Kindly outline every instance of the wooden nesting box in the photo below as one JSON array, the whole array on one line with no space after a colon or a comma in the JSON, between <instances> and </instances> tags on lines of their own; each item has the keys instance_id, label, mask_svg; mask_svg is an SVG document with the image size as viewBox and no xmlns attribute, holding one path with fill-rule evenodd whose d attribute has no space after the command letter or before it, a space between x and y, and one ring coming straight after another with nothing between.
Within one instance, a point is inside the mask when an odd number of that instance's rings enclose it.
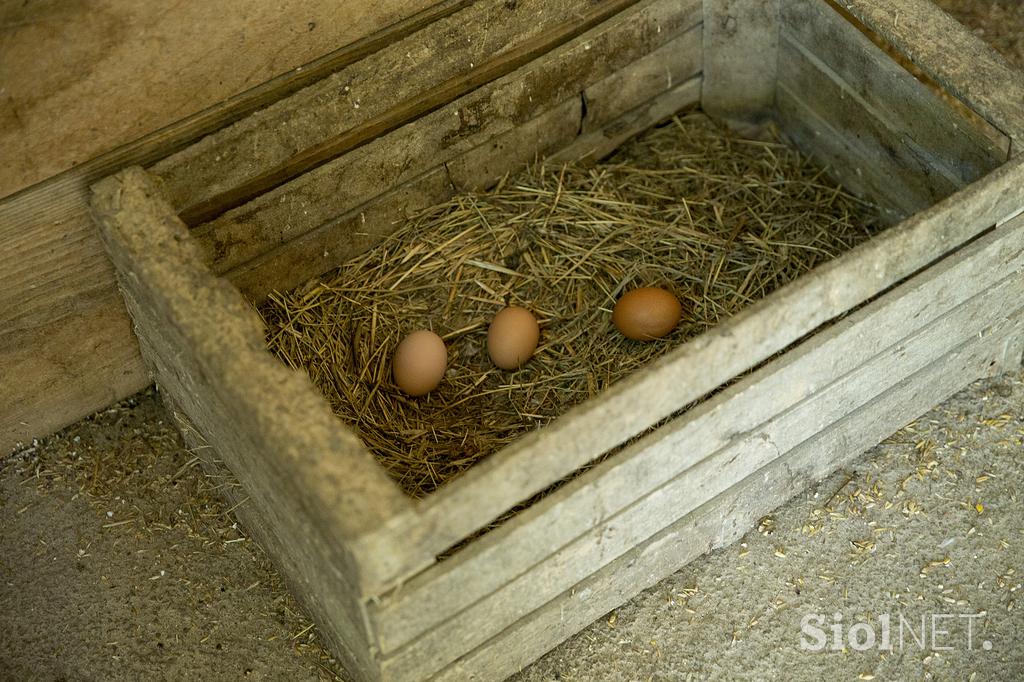
<instances>
[{"instance_id":1,"label":"wooden nesting box","mask_svg":"<svg viewBox=\"0 0 1024 682\"><path fill-rule=\"evenodd\" d=\"M1019 365L1024 351L1024 226L1024 85L1016 73L926 0L576 0L519 2L442 2L419 31L370 52L335 74L146 169L129 169L95 185L93 207L151 371L188 440L213 467L224 462L240 480L238 514L276 560L350 672L358 679L501 679L696 556L739 538L760 517L970 382ZM794 282L541 429L527 435L421 501L406 497L306 379L270 357L250 301L323 272L380 241L410 211L491 182L535 157L596 158L681 108L696 105L746 131L774 122L791 141L829 167L844 184L890 210L894 225L878 237ZM642 433L640 438L483 535L475 534L504 513Z\"/></svg>"}]
</instances>

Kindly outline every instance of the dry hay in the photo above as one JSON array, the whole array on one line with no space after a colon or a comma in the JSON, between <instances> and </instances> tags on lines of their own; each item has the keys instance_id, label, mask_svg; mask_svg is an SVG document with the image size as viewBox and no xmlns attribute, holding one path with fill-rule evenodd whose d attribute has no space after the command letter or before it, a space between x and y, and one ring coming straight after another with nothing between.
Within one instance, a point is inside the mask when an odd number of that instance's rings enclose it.
<instances>
[{"instance_id":1,"label":"dry hay","mask_svg":"<svg viewBox=\"0 0 1024 682\"><path fill-rule=\"evenodd\" d=\"M535 429L779 287L867 238L878 225L874 209L844 192L797 152L782 144L735 139L700 114L692 114L650 131L596 166L534 167L484 193L460 195L413 218L386 242L289 294L274 293L262 309L270 349L291 367L305 370L343 420L352 425L401 487L413 496L422 496L531 429ZM684 304L684 320L669 338L646 343L625 340L610 324L610 312L621 291L653 284L673 290ZM441 387L422 399L408 399L393 386L390 373L392 354L401 337L419 328L430 328L445 338L451 363ZM485 349L487 326L495 313L510 303L532 309L542 325L541 345L533 359L517 372L494 368Z\"/></svg>"}]
</instances>

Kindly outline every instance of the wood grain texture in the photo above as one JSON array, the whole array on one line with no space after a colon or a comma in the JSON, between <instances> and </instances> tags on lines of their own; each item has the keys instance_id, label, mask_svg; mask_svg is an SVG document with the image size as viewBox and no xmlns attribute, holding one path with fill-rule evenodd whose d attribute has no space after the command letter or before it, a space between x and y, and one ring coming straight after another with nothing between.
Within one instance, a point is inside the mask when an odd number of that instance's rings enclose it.
<instances>
[{"instance_id":1,"label":"wood grain texture","mask_svg":"<svg viewBox=\"0 0 1024 682\"><path fill-rule=\"evenodd\" d=\"M319 627L318 636L326 642L353 682L367 682L380 679L379 669L374 658L370 634L362 617L363 607L358 598L358 593L350 584L339 582L325 584L311 575L308 566L323 559L303 552L297 552L289 536L280 534L283 526L274 509L260 508L239 483L219 485L218 490L247 534L253 537L270 558L288 586L289 592L297 598ZM219 481L235 481L237 477L226 465L220 455L199 432L172 396L164 392L161 398L176 424L189 451L199 458L204 474Z\"/></svg>"},{"instance_id":2,"label":"wood grain texture","mask_svg":"<svg viewBox=\"0 0 1024 682\"><path fill-rule=\"evenodd\" d=\"M151 170L165 181L169 198L178 209L204 200L242 184L264 170L283 164L293 155L360 126L449 79L505 53L560 23L574 18L589 4L583 0L572 0L554 5L536 0L524 0L513 7L500 2L461 2L458 12L438 19L429 31L410 34L294 94L156 164ZM488 26L493 30L479 31L478 26Z\"/></svg>"},{"instance_id":3,"label":"wood grain texture","mask_svg":"<svg viewBox=\"0 0 1024 682\"><path fill-rule=\"evenodd\" d=\"M603 130L614 122L622 123L621 117L628 112L664 93L668 92L698 76L702 72L703 56L703 30L701 24L695 24L681 35L673 38L627 66L584 88L583 93L586 109L579 131L582 136ZM692 16L695 21L702 20L701 5L692 2Z\"/></svg>"},{"instance_id":4,"label":"wood grain texture","mask_svg":"<svg viewBox=\"0 0 1024 682\"><path fill-rule=\"evenodd\" d=\"M549 157L552 163L571 161L582 163L594 163L609 155L629 139L666 120L682 110L699 105L702 78L697 76L657 96L637 107L624 113L618 118L604 126L579 135L572 143Z\"/></svg>"},{"instance_id":5,"label":"wood grain texture","mask_svg":"<svg viewBox=\"0 0 1024 682\"><path fill-rule=\"evenodd\" d=\"M981 340L974 340L907 379L759 471L753 472L738 484L639 545L486 642L436 675L439 681L495 682L517 671L604 614L706 552L735 542L764 516L813 483L853 461L861 453L976 378L992 374L1000 368L991 366L994 348L1009 334L1021 331L1019 318L1014 328L998 331Z\"/></svg>"},{"instance_id":6,"label":"wood grain texture","mask_svg":"<svg viewBox=\"0 0 1024 682\"><path fill-rule=\"evenodd\" d=\"M221 0L217 2L178 2L172 10L145 0L96 0L63 2L12 2L0 4L0 61L4 66L4 88L0 96L0 145L6 160L0 171L0 197L8 195L202 111L218 108L224 101L285 73L319 79L316 71L320 58L429 8L439 0L358 0L346 3L344 20L339 21L336 2L286 0L271 4L256 0Z\"/></svg>"},{"instance_id":7,"label":"wood grain texture","mask_svg":"<svg viewBox=\"0 0 1024 682\"><path fill-rule=\"evenodd\" d=\"M778 104L778 119L784 131L793 126L814 126L822 133L806 144L796 133L792 136L802 151L821 162L844 185L854 190L860 182L871 187L873 193L867 196L890 208L909 215L949 196L966 183L931 150L920 145L914 139L891 127L848 86L835 78L822 63L793 43L784 40L780 55L778 89L785 104ZM849 158L832 159L828 151L832 147L849 151ZM826 134L832 138L829 144L817 147L818 140ZM794 114L804 115L807 120L793 122L789 117Z\"/></svg>"},{"instance_id":8,"label":"wood grain texture","mask_svg":"<svg viewBox=\"0 0 1024 682\"><path fill-rule=\"evenodd\" d=\"M311 277L329 270L351 257L368 249L393 232L415 212L448 199L455 192L444 166L439 166L327 223L288 242L287 247L268 251L223 275L251 300L262 300L274 289L285 291L306 281Z\"/></svg>"},{"instance_id":9,"label":"wood grain texture","mask_svg":"<svg viewBox=\"0 0 1024 682\"><path fill-rule=\"evenodd\" d=\"M1009 139L997 145L950 103L896 62L839 13L820 0L786 0L782 6L784 51L791 53L781 59L812 61L833 80L844 85L844 96L851 97L891 131L894 144L907 140L927 155L927 162L939 171L943 171L960 186L969 183L993 169L1008 158ZM789 86L799 96L822 98L822 95ZM790 84L790 79L783 75L780 65L780 80Z\"/></svg>"},{"instance_id":10,"label":"wood grain texture","mask_svg":"<svg viewBox=\"0 0 1024 682\"><path fill-rule=\"evenodd\" d=\"M730 123L742 132L750 132L769 118L774 97L774 87L780 27L779 10L780 0L704 0L704 76L701 107L710 115Z\"/></svg>"},{"instance_id":11,"label":"wood grain texture","mask_svg":"<svg viewBox=\"0 0 1024 682\"><path fill-rule=\"evenodd\" d=\"M298 72L290 72L189 118L94 159L0 201L0 269L4 279L0 292L0 355L5 379L0 384L0 456L5 456L17 443L47 434L144 387L149 382L121 298L115 288L113 271L100 243L88 209L89 185L127 165L149 164L285 95L458 9L467 1L448 0L322 57Z\"/></svg>"},{"instance_id":12,"label":"wood grain texture","mask_svg":"<svg viewBox=\"0 0 1024 682\"><path fill-rule=\"evenodd\" d=\"M1024 76L981 40L928 0L838 0L837 4L853 15L903 53L914 64L1014 141L1010 152L1015 155L1021 153L1024 136Z\"/></svg>"},{"instance_id":13,"label":"wood grain texture","mask_svg":"<svg viewBox=\"0 0 1024 682\"><path fill-rule=\"evenodd\" d=\"M873 297L1020 209L1019 186L1024 176L1024 159L1014 159L973 185L758 302L702 336L687 343L603 393L600 400L585 402L540 431L528 434L415 505L417 512L392 518L378 531L359 539L366 546L362 553L378 562L372 572L383 578L382 589L427 567L433 557L511 508L613 447L638 434L737 375L753 367L832 318Z\"/></svg>"},{"instance_id":14,"label":"wood grain texture","mask_svg":"<svg viewBox=\"0 0 1024 682\"><path fill-rule=\"evenodd\" d=\"M920 191L908 190L903 183L889 184L883 174L874 171L878 158L877 151L852 144L850 139L830 124L828 120L793 95L780 82L776 98L775 117L786 139L822 167L847 190L860 197L875 197L884 220L894 224L927 206L922 201Z\"/></svg>"},{"instance_id":15,"label":"wood grain texture","mask_svg":"<svg viewBox=\"0 0 1024 682\"><path fill-rule=\"evenodd\" d=\"M779 458L888 389L980 335L984 336L1006 324L1006 316L1024 295L1024 279L1019 272L889 348L856 369L818 390L790 409L781 411L751 430L738 430L728 421L717 422L714 430L729 434L727 446L709 453L698 439L684 439L666 446L692 462L677 478L616 514L600 518L584 534L469 608L421 636L415 642L388 656L386 650L382 666L399 678L433 672L453 654L483 643L491 634L515 623L524 613L535 610L667 526ZM686 414L661 430L685 427ZM786 357L771 365L774 370L786 365ZM845 336L846 345L856 344L856 336ZM993 358L1002 350L1000 345L992 345ZM662 437L656 434L646 440L648 445Z\"/></svg>"},{"instance_id":16,"label":"wood grain texture","mask_svg":"<svg viewBox=\"0 0 1024 682\"><path fill-rule=\"evenodd\" d=\"M361 441L335 418L326 402L303 374L287 369L266 350L259 318L237 290L204 267L183 223L159 193L154 177L134 167L98 183L93 205L107 249L118 270L119 280L146 357L161 387L214 446L265 514L275 514L278 533L291 539L297 552L310 542L309 555L321 557L306 568L332 581L341 579L357 589L364 577L346 543L411 504L379 466Z\"/></svg>"},{"instance_id":17,"label":"wood grain texture","mask_svg":"<svg viewBox=\"0 0 1024 682\"><path fill-rule=\"evenodd\" d=\"M470 59L458 62L459 70L440 81L437 74L428 69L422 81L414 79L412 93L394 102L379 113L308 146L301 147L277 163L271 162L263 150L258 164L240 163L243 159L234 154L232 168L242 168L250 172L242 179L229 172L225 175L223 165L217 163L212 174L218 177L211 190L203 189L183 195L169 182L169 191L184 221L192 225L207 221L264 193L435 110L472 91L514 71L637 4L642 6L652 4L636 0L602 0L560 23L549 24L544 18L558 15L550 11L532 15L532 25L542 25L545 30L511 46L495 56L485 56L482 63L476 64ZM378 70L372 73L378 86L401 91L400 85L407 82L406 67L402 64L391 70L398 77L393 80L383 77L390 71ZM472 22L456 35L466 37L478 35L478 23ZM186 170L190 187L196 187L194 176L202 170L193 166ZM494 32L508 40L509 30L514 36L515 30L505 25ZM166 166L154 169L166 179ZM558 88L561 79L556 77L548 84ZM558 75L567 78L573 71L566 69ZM247 134L244 145L253 144ZM187 200L182 206L177 203L178 198ZM357 100L352 107L362 105Z\"/></svg>"},{"instance_id":18,"label":"wood grain texture","mask_svg":"<svg viewBox=\"0 0 1024 682\"><path fill-rule=\"evenodd\" d=\"M445 166L453 186L457 192L471 192L482 191L492 187L509 174L530 164L545 159L564 147L578 135L583 117L583 106L579 97L571 97L536 117L503 133L497 135L460 155L445 161Z\"/></svg>"},{"instance_id":19,"label":"wood grain texture","mask_svg":"<svg viewBox=\"0 0 1024 682\"><path fill-rule=\"evenodd\" d=\"M614 18L518 70L388 134L380 137L194 230L215 271L225 273L347 213L440 164L447 163L501 135L514 130L551 109L575 106L576 111L556 126L565 132L558 142L551 134L542 146L549 150L572 140L580 126L580 91L600 80L608 77L670 41L678 54L661 69L675 69L689 77L699 69L699 35L692 28L700 21L699 2L678 3L659 0L645 3ZM632 107L657 93L637 87ZM538 148L525 147L516 153L525 161L534 156ZM336 250L338 261L356 255ZM300 281L323 271L308 269ZM271 278L266 287L282 285ZM506 173L515 164L503 163ZM267 124L275 130L282 126Z\"/></svg>"},{"instance_id":20,"label":"wood grain texture","mask_svg":"<svg viewBox=\"0 0 1024 682\"><path fill-rule=\"evenodd\" d=\"M370 604L370 616L380 633L384 652L405 643L528 572L569 543L591 531L596 520L611 518L717 450L727 447L737 434L753 432L758 426L863 366L881 349L889 348L1011 276L1018 280L1001 285L1024 295L1024 283L1018 277L1024 269L1024 220L1018 219L1013 225L983 236L967 247L817 335L809 341L670 424L619 453L542 500L460 552Z\"/></svg>"}]
</instances>

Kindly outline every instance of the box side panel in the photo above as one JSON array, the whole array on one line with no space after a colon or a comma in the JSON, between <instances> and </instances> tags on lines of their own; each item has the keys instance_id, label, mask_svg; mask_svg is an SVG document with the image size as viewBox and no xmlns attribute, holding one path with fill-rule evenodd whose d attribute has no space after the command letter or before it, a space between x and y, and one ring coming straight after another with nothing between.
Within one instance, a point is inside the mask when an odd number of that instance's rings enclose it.
<instances>
[{"instance_id":1,"label":"box side panel","mask_svg":"<svg viewBox=\"0 0 1024 682\"><path fill-rule=\"evenodd\" d=\"M754 3L749 0L704 0L704 78L701 101L703 110L714 117L727 122L744 134L756 135L758 127L769 120L774 99L780 24L780 0L762 0Z\"/></svg>"},{"instance_id":2,"label":"box side panel","mask_svg":"<svg viewBox=\"0 0 1024 682\"><path fill-rule=\"evenodd\" d=\"M351 586L343 583L327 586L311 578L304 565L323 558L296 551L295 544L289 537L279 534L288 524L277 517L283 510L261 507L244 490L218 453L207 441L165 390L161 398L175 420L187 447L198 457L206 475L226 483L219 488L244 530L258 542L284 577L290 591L319 625L318 636L323 637L348 674L355 680L378 680L380 673L373 652L372 639L365 626L364 609Z\"/></svg>"},{"instance_id":3,"label":"box side panel","mask_svg":"<svg viewBox=\"0 0 1024 682\"><path fill-rule=\"evenodd\" d=\"M1009 64L989 46L929 0L843 0L842 6L910 59L915 65L1013 140L1011 154L1020 154L1024 141L1024 74Z\"/></svg>"},{"instance_id":4,"label":"box side panel","mask_svg":"<svg viewBox=\"0 0 1024 682\"><path fill-rule=\"evenodd\" d=\"M535 609L752 473L769 464L878 395L966 343L1009 325L1006 314L1017 309L1024 289L1024 228L1008 231L1017 241L996 259L1010 266L1012 274L836 379L821 378L822 388L812 386L822 373L815 374L811 355L792 352L767 366L751 383L771 382L774 375L791 371L798 377L797 387L806 397L787 409L774 406L776 396L769 392L760 399L775 408L765 422L748 427L727 417L706 420L707 435L686 433L691 417L686 415L636 444L639 460L665 459L670 467L682 462L684 471L663 486L616 513L605 513L587 532L444 623L437 626L385 660L385 667L410 673L444 664L442 651L456 641L463 647L485 641L487 635L515 622L525 610ZM836 334L838 355L864 344L861 330L849 326ZM747 407L727 392L709 401L711 408ZM604 507L606 490L593 485L584 492L599 498L597 506ZM1000 363L1006 334L988 348ZM959 278L946 285L958 288L970 274L958 268ZM709 452L703 449L706 440L725 443ZM387 631L381 630L381 641L386 654ZM765 411L765 405L749 405L753 411ZM941 299L950 292L945 288L935 294ZM538 535L547 531L534 527ZM648 462L654 468L661 462Z\"/></svg>"},{"instance_id":5,"label":"box side panel","mask_svg":"<svg viewBox=\"0 0 1024 682\"><path fill-rule=\"evenodd\" d=\"M340 135L365 128L384 113L454 77L465 75L492 59L507 54L564 22L579 18L595 5L623 7L622 1L565 0L556 4L539 0L519 0L515 3L495 2L448 2L448 12L374 51L367 53L304 89L278 101L231 126L222 129L193 146L155 164L151 170L165 182L168 199L180 213L255 178L267 169L282 165L303 150L316 147Z\"/></svg>"},{"instance_id":6,"label":"box side panel","mask_svg":"<svg viewBox=\"0 0 1024 682\"><path fill-rule=\"evenodd\" d=\"M578 406L547 427L522 438L443 487L418 505L416 512L390 520L381 530L362 539L368 555L388 558L378 566L380 574L400 579L421 570L423 558L442 552L509 509L566 476L604 452L638 434L783 349L826 322L873 297L1019 210L1020 200L1016 187L1024 176L1022 161L1016 158L974 185L798 280L607 390L599 399Z\"/></svg>"},{"instance_id":7,"label":"box side panel","mask_svg":"<svg viewBox=\"0 0 1024 682\"><path fill-rule=\"evenodd\" d=\"M903 68L838 12L820 0L784 0L777 89L777 117L784 130L801 149L818 159L848 187L905 217L932 204L987 173L1006 160L1005 139L1002 148L973 123L970 117Z\"/></svg>"},{"instance_id":8,"label":"box side panel","mask_svg":"<svg viewBox=\"0 0 1024 682\"><path fill-rule=\"evenodd\" d=\"M819 334L787 356L698 407L677 422L640 441L529 508L436 567L428 570L371 605L371 616L381 633L381 651L391 651L491 595L560 552L566 545L594 532L595 527L641 500L748 431L781 412L794 407L811 394L859 369L882 349L894 348L906 337L926 328L941 319L950 326L949 312L990 288L1016 286L1005 280L1024 268L1024 229L989 234L919 276ZM606 542L601 550L606 557L613 543ZM965 333L954 328L954 337Z\"/></svg>"},{"instance_id":9,"label":"box side panel","mask_svg":"<svg viewBox=\"0 0 1024 682\"><path fill-rule=\"evenodd\" d=\"M504 169L489 171L491 178L571 141L586 127L597 127L696 75L700 70L699 3L693 0L683 3L657 0L638 5L512 72L455 99L445 83L435 88L443 100L439 108L378 137L271 191L194 229L213 269L235 281L250 297L258 298L273 288L286 288L334 267L371 246L396 228L404 214L396 210L379 222L360 219L360 229L349 232L333 229L354 211L366 215L369 204L378 204L383 195L406 184L416 183L441 164L456 168L451 179L456 188L464 183L458 161L507 133L522 143L514 158L495 159ZM333 247L300 267L290 258L288 268L275 268L270 265L309 233L334 232ZM618 98L597 98L593 114L606 120L590 123L590 106L583 110L586 89L608 92L607 80L618 77ZM454 192L453 187L436 186L424 206L444 200ZM382 116L400 117L403 111L416 107L417 98L385 111ZM534 144L530 140L529 126L533 126Z\"/></svg>"},{"instance_id":10,"label":"box side panel","mask_svg":"<svg viewBox=\"0 0 1024 682\"><path fill-rule=\"evenodd\" d=\"M237 291L202 267L186 229L160 195L153 178L139 169L130 169L97 184L94 207L145 356L161 388L238 477L262 521L291 556L299 585L311 585L306 600L341 600L353 606L331 620L345 624L346 638L359 643L368 663L368 637L357 607L362 597L360 559L351 552L352 539L408 507L409 502L374 461L359 440L335 419L326 403L302 374L287 369L266 352L259 319Z\"/></svg>"},{"instance_id":11,"label":"box side panel","mask_svg":"<svg viewBox=\"0 0 1024 682\"><path fill-rule=\"evenodd\" d=\"M45 435L143 388L149 381L121 296L117 292L114 273L98 239L89 209L89 185L120 169L133 164L150 164L243 117L457 10L470 0L445 0L434 5L416 0L425 10L332 52L298 70L291 71L181 121L83 163L59 175L0 200L0 268L5 280L0 292L0 365L5 368L5 381L0 382L0 458L5 457L18 442ZM381 2L405 17L414 9L409 3ZM370 26L353 25L354 35L365 35Z\"/></svg>"},{"instance_id":12,"label":"box side panel","mask_svg":"<svg viewBox=\"0 0 1024 682\"><path fill-rule=\"evenodd\" d=\"M874 116L882 119L897 136L912 143L929 154L928 161L963 185L972 182L1008 159L1009 139L933 82L923 82L911 72L905 57L886 44L878 45L879 36L865 34L862 27L853 25L855 18L835 10L820 0L786 0L783 9L782 43L813 60L817 68L845 85Z\"/></svg>"},{"instance_id":13,"label":"box side panel","mask_svg":"<svg viewBox=\"0 0 1024 682\"><path fill-rule=\"evenodd\" d=\"M856 456L975 379L993 373L993 349L1006 333L1005 328L982 340L974 340L918 372L770 464L686 516L513 625L438 674L436 680L499 680L523 667L609 611L701 555L738 540L759 519L802 490L853 460Z\"/></svg>"}]
</instances>

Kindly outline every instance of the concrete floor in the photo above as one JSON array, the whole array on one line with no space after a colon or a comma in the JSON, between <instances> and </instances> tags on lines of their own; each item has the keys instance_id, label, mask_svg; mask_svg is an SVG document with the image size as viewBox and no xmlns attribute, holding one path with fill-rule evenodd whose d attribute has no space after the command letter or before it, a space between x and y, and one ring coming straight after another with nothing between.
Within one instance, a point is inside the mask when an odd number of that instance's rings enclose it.
<instances>
[{"instance_id":1,"label":"concrete floor","mask_svg":"<svg viewBox=\"0 0 1024 682\"><path fill-rule=\"evenodd\" d=\"M1018 679L1024 676L1024 614L1020 600L1024 566L1024 512L1019 489L1024 477L1024 371L976 384L868 452L858 463L784 505L736 545L701 558L584 630L519 675L518 680L605 680L768 679L785 673L788 679ZM182 447L154 391L97 414L0 466L0 680L297 680L344 679L318 642L317 633L287 592L261 549L244 535L216 494L228 481L203 477L194 457ZM893 649L802 651L801 618L823 613L822 630L868 622L881 638L881 614L890 614ZM899 646L899 616L905 618L903 647Z\"/></svg>"},{"instance_id":2,"label":"concrete floor","mask_svg":"<svg viewBox=\"0 0 1024 682\"><path fill-rule=\"evenodd\" d=\"M1024 372L972 386L867 454L855 465L784 505L736 545L700 559L598 621L519 674L520 680L837 679L1024 679L1024 622L1019 601L1024 570L1024 512L1018 487L1024 479ZM0 464L0 680L342 680L313 627L292 599L261 549L246 537L217 495L230 481L205 478L179 440L155 394L150 391L85 420ZM1024 64L1024 4L1011 0L939 0L941 4L1020 64ZM838 620L844 631L862 621L879 634L882 615L890 614L892 651L802 650L801 618L822 613L825 635Z\"/></svg>"}]
</instances>

